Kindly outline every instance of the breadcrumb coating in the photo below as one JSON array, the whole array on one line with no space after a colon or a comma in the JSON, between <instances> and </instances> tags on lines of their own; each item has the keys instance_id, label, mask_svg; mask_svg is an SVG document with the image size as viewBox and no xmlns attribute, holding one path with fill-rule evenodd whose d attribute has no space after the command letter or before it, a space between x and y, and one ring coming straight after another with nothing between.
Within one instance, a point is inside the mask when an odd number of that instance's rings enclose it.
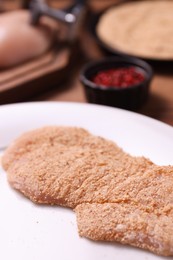
<instances>
[{"instance_id":1,"label":"breadcrumb coating","mask_svg":"<svg viewBox=\"0 0 173 260\"><path fill-rule=\"evenodd\" d=\"M125 203L117 203L91 204L87 203L85 204L81 204L76 207L75 211L77 215L78 230L80 235L94 240L111 241L115 241L120 242L123 244L129 244L140 248L147 249L157 254L165 255L173 255L173 237L172 233L173 229L173 220L172 222L173 215L156 214L147 212L143 207L139 205L135 206L131 204Z\"/></svg>"},{"instance_id":2,"label":"breadcrumb coating","mask_svg":"<svg viewBox=\"0 0 173 260\"><path fill-rule=\"evenodd\" d=\"M126 153L113 142L91 134L84 129L75 127L51 126L34 130L24 134L12 143L11 145L5 152L2 159L2 164L7 173L8 180L12 187L19 191L34 202L39 203L60 205L76 209L80 235L88 237L95 240L106 240L117 241L150 250L161 255L173 255L173 251L170 245L173 240L173 232L167 236L168 229L172 230L173 210L173 166L158 166L154 164L149 160L143 157L134 157ZM109 225L115 221L121 220L120 224L123 224L129 213L136 212L136 216L141 217L146 227L144 234L147 238L139 242L138 220L136 220L133 230L133 221L129 223L129 227L134 233L135 237L133 241L126 236L127 231L123 232L121 240L115 228L112 234L108 234ZM147 230L150 224L148 219L152 220L151 226L164 226L166 227L154 233L154 240L151 239L151 233ZM101 229L102 222L100 222L102 217L106 229ZM110 213L105 217L105 209L107 213L109 207ZM99 215L91 215L98 210ZM89 222L92 218L96 218L93 223ZM92 224L97 222L97 217L99 226ZM159 241L160 245L159 247L155 241ZM115 209L117 217L113 213ZM163 219L167 220L166 225Z\"/></svg>"}]
</instances>

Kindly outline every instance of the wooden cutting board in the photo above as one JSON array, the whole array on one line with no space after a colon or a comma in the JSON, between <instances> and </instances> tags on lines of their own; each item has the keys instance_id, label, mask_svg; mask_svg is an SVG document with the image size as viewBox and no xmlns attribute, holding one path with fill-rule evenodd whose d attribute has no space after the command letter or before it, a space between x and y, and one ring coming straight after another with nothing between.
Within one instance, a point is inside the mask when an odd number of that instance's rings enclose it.
<instances>
[{"instance_id":1,"label":"wooden cutting board","mask_svg":"<svg viewBox=\"0 0 173 260\"><path fill-rule=\"evenodd\" d=\"M70 49L67 47L63 47L59 49L53 49L48 52L44 55L38 58L26 63L16 67L6 70L0 71L0 104L10 103L15 102L23 101L28 99L49 89L60 84L65 78L65 76L69 68L70 61L71 55Z\"/></svg>"}]
</instances>

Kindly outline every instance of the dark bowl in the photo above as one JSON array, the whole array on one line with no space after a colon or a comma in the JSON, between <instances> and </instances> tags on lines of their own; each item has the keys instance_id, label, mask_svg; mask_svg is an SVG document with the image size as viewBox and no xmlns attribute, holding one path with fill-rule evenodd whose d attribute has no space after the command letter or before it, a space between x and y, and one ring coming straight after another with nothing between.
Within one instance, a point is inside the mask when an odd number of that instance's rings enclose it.
<instances>
[{"instance_id":1,"label":"dark bowl","mask_svg":"<svg viewBox=\"0 0 173 260\"><path fill-rule=\"evenodd\" d=\"M87 21L87 26L88 30L91 35L95 40L95 41L101 49L106 55L116 56L123 57L131 57L138 58L144 60L149 63L153 66L160 66L164 67L165 65L168 66L172 66L173 62L173 59L171 58L161 58L138 55L132 54L115 47L115 48L110 46L101 39L97 33L97 26L99 22L102 17L106 12L107 11L112 8L115 7L121 6L129 2L129 0L125 0L123 1L119 1L113 5L102 11L98 13L90 12L89 17L89 18ZM134 2L137 0L130 0L130 2Z\"/></svg>"},{"instance_id":2,"label":"dark bowl","mask_svg":"<svg viewBox=\"0 0 173 260\"><path fill-rule=\"evenodd\" d=\"M152 68L149 64L144 61L137 58L123 57L110 57L104 59L92 62L86 64L82 70L80 75L80 79L84 87L85 92L88 102L93 103L116 107L134 111L140 108L147 100L149 94L149 90L150 84L153 74ZM100 85L95 84L92 79L97 73L108 69L125 68L131 67L132 66L143 75L144 79L140 83L126 87L111 86L107 87Z\"/></svg>"}]
</instances>

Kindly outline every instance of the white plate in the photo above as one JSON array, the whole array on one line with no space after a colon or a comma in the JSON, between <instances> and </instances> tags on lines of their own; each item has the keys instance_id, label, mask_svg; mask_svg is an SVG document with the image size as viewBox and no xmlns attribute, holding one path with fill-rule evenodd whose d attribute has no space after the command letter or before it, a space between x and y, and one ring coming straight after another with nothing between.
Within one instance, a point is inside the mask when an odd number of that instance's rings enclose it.
<instances>
[{"instance_id":1,"label":"white plate","mask_svg":"<svg viewBox=\"0 0 173 260\"><path fill-rule=\"evenodd\" d=\"M108 243L94 242L78 236L75 215L72 210L59 207L43 206L39 206L34 204L18 193L10 188L6 180L6 176L2 168L0 171L0 260L69 260L73 259L78 260L111 260L115 259L122 260L148 260L173 259L156 256L149 252L126 246L122 246L115 243ZM126 151L134 155L143 155L160 165L173 164L173 128L157 121L128 111L95 105L57 102L40 102L36 103L26 103L0 106L0 147L5 146L16 137L25 131L38 127L46 125L67 125L84 127L93 133L113 140Z\"/></svg>"}]
</instances>

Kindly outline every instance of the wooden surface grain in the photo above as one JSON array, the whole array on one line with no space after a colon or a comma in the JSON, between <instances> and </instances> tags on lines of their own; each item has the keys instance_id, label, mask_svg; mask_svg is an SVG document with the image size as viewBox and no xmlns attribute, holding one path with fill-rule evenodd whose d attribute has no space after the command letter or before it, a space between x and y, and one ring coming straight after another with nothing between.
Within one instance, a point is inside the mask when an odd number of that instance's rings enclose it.
<instances>
[{"instance_id":1,"label":"wooden surface grain","mask_svg":"<svg viewBox=\"0 0 173 260\"><path fill-rule=\"evenodd\" d=\"M87 102L86 99L83 88L79 80L79 74L82 67L87 61L93 59L103 57L104 55L97 45L95 41L89 33L85 31L86 27L84 22L82 32L80 35L80 47L78 51L75 55L71 69L73 72L70 77L67 75L68 80L60 86L56 86L48 91L40 95L26 101L58 101L81 102ZM173 126L173 63L167 66L163 65L155 67L153 67L154 71L154 76L151 84L149 100L137 113L143 114L161 121ZM102 0L91 0L87 2L90 9L94 12L98 11L103 10L108 6L114 4L118 0L110 0L106 1ZM60 7L66 6L72 1L68 0L48 0L49 4L57 8Z\"/></svg>"}]
</instances>

